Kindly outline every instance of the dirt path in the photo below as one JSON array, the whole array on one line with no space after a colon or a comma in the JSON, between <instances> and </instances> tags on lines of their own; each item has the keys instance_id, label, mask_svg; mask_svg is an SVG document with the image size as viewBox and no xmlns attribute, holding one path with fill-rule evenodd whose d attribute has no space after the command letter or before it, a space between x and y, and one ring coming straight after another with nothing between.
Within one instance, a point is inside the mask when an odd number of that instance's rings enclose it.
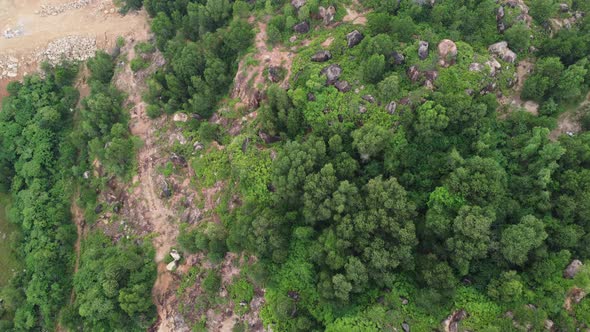
<instances>
[{"instance_id":1,"label":"dirt path","mask_svg":"<svg viewBox=\"0 0 590 332\"><path fill-rule=\"evenodd\" d=\"M175 293L174 280L174 275L166 269L166 258L175 244L179 231L179 225L175 212L162 197L163 180L157 168L164 157L158 142L157 131L162 125L161 120L152 120L147 116L146 109L147 105L142 101L141 95L145 89L145 77L149 73L134 74L128 65L114 77L117 87L128 94L127 105L134 105L131 111L130 129L132 134L141 139L143 145L138 152L138 173L133 180L130 191L125 203L133 222L150 231L154 236L152 241L156 252L157 278L152 291L152 296L158 312L158 323L150 330L164 332L176 332L189 331L188 327L177 315L174 305L169 301L170 295ZM122 52L128 54L128 61L134 57L133 42L123 48ZM153 70L163 64L160 57L152 66ZM147 40L149 35L145 34L144 38L136 38L136 41Z\"/></svg>"}]
</instances>

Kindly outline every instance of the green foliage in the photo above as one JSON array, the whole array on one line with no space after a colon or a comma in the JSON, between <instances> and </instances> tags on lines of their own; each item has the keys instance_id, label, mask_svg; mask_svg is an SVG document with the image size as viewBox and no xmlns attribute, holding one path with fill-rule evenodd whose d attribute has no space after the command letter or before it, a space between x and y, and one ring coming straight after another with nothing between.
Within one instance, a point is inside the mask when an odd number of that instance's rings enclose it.
<instances>
[{"instance_id":1,"label":"green foliage","mask_svg":"<svg viewBox=\"0 0 590 332\"><path fill-rule=\"evenodd\" d=\"M151 290L156 274L156 268L153 258L154 252L148 243L141 246L123 242L116 245L111 244L109 239L99 234L91 234L85 241L81 255L80 268L74 279L74 289L77 295L74 305L78 315L78 326L86 330L104 329L109 330L136 330L148 328L152 323L155 308L151 301Z\"/></svg>"}]
</instances>

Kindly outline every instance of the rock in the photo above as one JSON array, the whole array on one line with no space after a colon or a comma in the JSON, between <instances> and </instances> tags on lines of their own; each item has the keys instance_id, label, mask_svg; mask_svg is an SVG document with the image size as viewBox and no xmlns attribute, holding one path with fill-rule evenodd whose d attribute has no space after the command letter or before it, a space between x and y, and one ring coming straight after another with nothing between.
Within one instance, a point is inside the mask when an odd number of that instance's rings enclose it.
<instances>
[{"instance_id":1,"label":"rock","mask_svg":"<svg viewBox=\"0 0 590 332\"><path fill-rule=\"evenodd\" d=\"M404 55L396 51L393 51L390 55L395 65L400 65L404 63L405 62L405 58Z\"/></svg>"},{"instance_id":2,"label":"rock","mask_svg":"<svg viewBox=\"0 0 590 332\"><path fill-rule=\"evenodd\" d=\"M300 298L300 296L298 292L294 291L288 291L287 295L289 295L287 296L295 301L298 301Z\"/></svg>"},{"instance_id":3,"label":"rock","mask_svg":"<svg viewBox=\"0 0 590 332\"><path fill-rule=\"evenodd\" d=\"M498 22L497 25L497 29L499 33L503 34L505 32L506 28L505 24L503 23L505 22Z\"/></svg>"},{"instance_id":4,"label":"rock","mask_svg":"<svg viewBox=\"0 0 590 332\"><path fill-rule=\"evenodd\" d=\"M575 259L569 264L563 273L563 277L569 279L573 279L577 274L580 270L582 268L583 264L580 260Z\"/></svg>"},{"instance_id":5,"label":"rock","mask_svg":"<svg viewBox=\"0 0 590 332\"><path fill-rule=\"evenodd\" d=\"M438 77L438 71L434 70L429 70L431 71L425 71L424 74L426 81L429 81L433 83Z\"/></svg>"},{"instance_id":6,"label":"rock","mask_svg":"<svg viewBox=\"0 0 590 332\"><path fill-rule=\"evenodd\" d=\"M186 159L182 156L175 153L172 153L172 154L169 159L171 162L178 166L185 167L188 165Z\"/></svg>"},{"instance_id":7,"label":"rock","mask_svg":"<svg viewBox=\"0 0 590 332\"><path fill-rule=\"evenodd\" d=\"M406 298L402 297L400 297L401 304L403 305L407 305L409 302L410 301Z\"/></svg>"},{"instance_id":8,"label":"rock","mask_svg":"<svg viewBox=\"0 0 590 332\"><path fill-rule=\"evenodd\" d=\"M331 53L328 51L324 50L316 53L312 56L311 61L316 62L324 62L330 60L332 57Z\"/></svg>"},{"instance_id":9,"label":"rock","mask_svg":"<svg viewBox=\"0 0 590 332\"><path fill-rule=\"evenodd\" d=\"M376 102L376 99L371 95L363 95L361 98L366 101L372 104Z\"/></svg>"},{"instance_id":10,"label":"rock","mask_svg":"<svg viewBox=\"0 0 590 332\"><path fill-rule=\"evenodd\" d=\"M546 330L552 331L553 330L554 322L552 320L546 319L544 322L544 326Z\"/></svg>"},{"instance_id":11,"label":"rock","mask_svg":"<svg viewBox=\"0 0 590 332\"><path fill-rule=\"evenodd\" d=\"M281 67L275 66L270 66L268 70L269 80L274 83L277 83L281 81L281 77L282 75L281 71Z\"/></svg>"},{"instance_id":12,"label":"rock","mask_svg":"<svg viewBox=\"0 0 590 332\"><path fill-rule=\"evenodd\" d=\"M173 258L175 262L180 260L181 258L181 257L177 250L173 249L170 253L171 257Z\"/></svg>"},{"instance_id":13,"label":"rock","mask_svg":"<svg viewBox=\"0 0 590 332\"><path fill-rule=\"evenodd\" d=\"M272 136L262 131L259 131L259 137L267 144L269 144L277 142L281 140L280 136Z\"/></svg>"},{"instance_id":14,"label":"rock","mask_svg":"<svg viewBox=\"0 0 590 332\"><path fill-rule=\"evenodd\" d=\"M397 103L395 101L391 101L386 107L385 110L391 115L393 115L395 112L397 108Z\"/></svg>"},{"instance_id":15,"label":"rock","mask_svg":"<svg viewBox=\"0 0 590 332\"><path fill-rule=\"evenodd\" d=\"M308 33L310 29L310 26L308 22L304 21L295 25L293 28L295 32L302 34Z\"/></svg>"},{"instance_id":16,"label":"rock","mask_svg":"<svg viewBox=\"0 0 590 332\"><path fill-rule=\"evenodd\" d=\"M314 94L310 92L307 95L307 100L310 101L316 101L316 98Z\"/></svg>"},{"instance_id":17,"label":"rock","mask_svg":"<svg viewBox=\"0 0 590 332\"><path fill-rule=\"evenodd\" d=\"M90 171L85 171L83 174L83 178L85 179L89 179L90 177Z\"/></svg>"},{"instance_id":18,"label":"rock","mask_svg":"<svg viewBox=\"0 0 590 332\"><path fill-rule=\"evenodd\" d=\"M351 86L349 82L347 81L336 81L334 85L339 92L345 93L351 90Z\"/></svg>"},{"instance_id":19,"label":"rock","mask_svg":"<svg viewBox=\"0 0 590 332\"><path fill-rule=\"evenodd\" d=\"M502 6L501 6L497 9L496 16L496 20L499 21L503 19L505 15L504 7Z\"/></svg>"},{"instance_id":20,"label":"rock","mask_svg":"<svg viewBox=\"0 0 590 332\"><path fill-rule=\"evenodd\" d=\"M364 38L364 36L357 30L355 30L346 35L347 40L347 44L349 48L351 48L359 44Z\"/></svg>"},{"instance_id":21,"label":"rock","mask_svg":"<svg viewBox=\"0 0 590 332\"><path fill-rule=\"evenodd\" d=\"M322 69L321 74L322 74L326 75L327 79L327 84L330 85L335 83L341 75L342 73L342 68L337 64L333 64L329 66Z\"/></svg>"},{"instance_id":22,"label":"rock","mask_svg":"<svg viewBox=\"0 0 590 332\"><path fill-rule=\"evenodd\" d=\"M334 6L329 6L327 9L320 5L319 10L319 15L322 19L324 25L329 25L334 19L335 13L336 15L336 10Z\"/></svg>"},{"instance_id":23,"label":"rock","mask_svg":"<svg viewBox=\"0 0 590 332\"><path fill-rule=\"evenodd\" d=\"M560 11L564 13L568 12L569 10L569 5L565 3L560 3L559 6Z\"/></svg>"},{"instance_id":24,"label":"rock","mask_svg":"<svg viewBox=\"0 0 590 332\"><path fill-rule=\"evenodd\" d=\"M298 10L305 5L307 1L305 0L291 0L291 2L292 6L296 8Z\"/></svg>"},{"instance_id":25,"label":"rock","mask_svg":"<svg viewBox=\"0 0 590 332\"><path fill-rule=\"evenodd\" d=\"M245 138L242 144L241 149L243 153L246 153L248 147L250 142L250 138L248 137L246 138Z\"/></svg>"},{"instance_id":26,"label":"rock","mask_svg":"<svg viewBox=\"0 0 590 332\"><path fill-rule=\"evenodd\" d=\"M182 113L183 112L179 113L175 113L173 117L173 121L176 122L187 122L189 117L188 116L186 113Z\"/></svg>"},{"instance_id":27,"label":"rock","mask_svg":"<svg viewBox=\"0 0 590 332\"><path fill-rule=\"evenodd\" d=\"M204 149L204 145L200 142L198 142L198 141L194 143L193 146L195 150L195 151L199 151L203 149Z\"/></svg>"},{"instance_id":28,"label":"rock","mask_svg":"<svg viewBox=\"0 0 590 332\"><path fill-rule=\"evenodd\" d=\"M517 56L514 52L509 49L506 41L503 41L496 43L489 46L488 50L493 54L500 57L503 60L507 62L514 63L516 60Z\"/></svg>"},{"instance_id":29,"label":"rock","mask_svg":"<svg viewBox=\"0 0 590 332\"><path fill-rule=\"evenodd\" d=\"M459 322L467 317L467 312L463 309L462 309L452 313L444 322L443 320L443 327L445 332L458 332L458 324Z\"/></svg>"},{"instance_id":30,"label":"rock","mask_svg":"<svg viewBox=\"0 0 590 332\"><path fill-rule=\"evenodd\" d=\"M162 196L166 198L168 198L172 196L172 192L170 188L169 187L168 183L165 181L163 181L162 188Z\"/></svg>"},{"instance_id":31,"label":"rock","mask_svg":"<svg viewBox=\"0 0 590 332\"><path fill-rule=\"evenodd\" d=\"M429 51L429 43L425 41L420 41L419 44L418 53L420 60L424 60L428 57Z\"/></svg>"},{"instance_id":32,"label":"rock","mask_svg":"<svg viewBox=\"0 0 590 332\"><path fill-rule=\"evenodd\" d=\"M103 205L102 204L98 204L95 208L94 210L95 214L99 214L102 213L103 209Z\"/></svg>"},{"instance_id":33,"label":"rock","mask_svg":"<svg viewBox=\"0 0 590 332\"><path fill-rule=\"evenodd\" d=\"M417 66L413 65L406 71L406 73L409 79L414 83L418 81L420 77L421 74Z\"/></svg>"},{"instance_id":34,"label":"rock","mask_svg":"<svg viewBox=\"0 0 590 332\"><path fill-rule=\"evenodd\" d=\"M475 72L479 72L483 70L486 67L482 64L478 63L471 63L469 67L469 71Z\"/></svg>"},{"instance_id":35,"label":"rock","mask_svg":"<svg viewBox=\"0 0 590 332\"><path fill-rule=\"evenodd\" d=\"M576 287L569 292L569 297L575 304L579 304L585 297L587 294L583 289Z\"/></svg>"},{"instance_id":36,"label":"rock","mask_svg":"<svg viewBox=\"0 0 590 332\"><path fill-rule=\"evenodd\" d=\"M490 66L490 74L491 76L495 76L497 72L497 71L501 70L502 66L501 65L496 59L493 59L486 62L485 63L489 68Z\"/></svg>"},{"instance_id":37,"label":"rock","mask_svg":"<svg viewBox=\"0 0 590 332\"><path fill-rule=\"evenodd\" d=\"M174 271L176 269L177 265L176 266L176 261L171 261L173 262L168 263L166 267L167 270L170 271Z\"/></svg>"},{"instance_id":38,"label":"rock","mask_svg":"<svg viewBox=\"0 0 590 332\"><path fill-rule=\"evenodd\" d=\"M410 332L410 325L406 322L404 321L401 326L402 326L402 330L405 332Z\"/></svg>"},{"instance_id":39,"label":"rock","mask_svg":"<svg viewBox=\"0 0 590 332\"><path fill-rule=\"evenodd\" d=\"M457 55L457 46L453 41L448 39L444 39L439 43L438 47L439 61L440 65L444 67L448 67L451 65L455 64L456 59Z\"/></svg>"},{"instance_id":40,"label":"rock","mask_svg":"<svg viewBox=\"0 0 590 332\"><path fill-rule=\"evenodd\" d=\"M359 113L361 114L365 114L367 112L367 108L363 105L359 105Z\"/></svg>"},{"instance_id":41,"label":"rock","mask_svg":"<svg viewBox=\"0 0 590 332\"><path fill-rule=\"evenodd\" d=\"M293 43L297 40L297 36L295 35L294 35L290 37L289 40L292 44Z\"/></svg>"}]
</instances>

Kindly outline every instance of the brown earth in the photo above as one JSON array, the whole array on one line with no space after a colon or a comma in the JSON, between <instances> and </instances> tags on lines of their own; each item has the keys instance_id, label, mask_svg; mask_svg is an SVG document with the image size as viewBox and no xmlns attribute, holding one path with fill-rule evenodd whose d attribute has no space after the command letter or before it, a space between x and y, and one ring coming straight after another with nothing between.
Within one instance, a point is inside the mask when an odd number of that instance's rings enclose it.
<instances>
[{"instance_id":1,"label":"brown earth","mask_svg":"<svg viewBox=\"0 0 590 332\"><path fill-rule=\"evenodd\" d=\"M353 24L364 25L362 26L366 25L367 21L366 15L369 11L364 11L361 5L358 0L353 0L353 7L346 7L346 9L347 15L344 16L343 21L344 22L349 22Z\"/></svg>"},{"instance_id":2,"label":"brown earth","mask_svg":"<svg viewBox=\"0 0 590 332\"><path fill-rule=\"evenodd\" d=\"M55 40L72 35L88 37L96 39L97 48L107 50L114 47L117 37L122 36L132 39L135 34L149 31L149 25L145 11L136 12L123 16L118 13L111 0L94 0L82 8L69 10L54 16L42 16L38 14L42 5L57 5L73 2L70 0L0 0L0 57L11 56L19 60L18 75L14 78L0 80L0 99L6 95L6 85L12 80L22 78L25 74L36 70L38 66L38 53L46 48L49 43ZM9 39L4 36L4 31L20 25L24 31L23 35Z\"/></svg>"}]
</instances>

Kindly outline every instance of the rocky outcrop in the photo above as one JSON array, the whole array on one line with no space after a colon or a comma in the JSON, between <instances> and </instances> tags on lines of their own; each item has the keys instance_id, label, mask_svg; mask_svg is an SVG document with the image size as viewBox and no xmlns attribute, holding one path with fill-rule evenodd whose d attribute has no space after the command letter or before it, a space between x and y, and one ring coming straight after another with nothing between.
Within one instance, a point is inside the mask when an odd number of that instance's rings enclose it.
<instances>
[{"instance_id":1,"label":"rocky outcrop","mask_svg":"<svg viewBox=\"0 0 590 332\"><path fill-rule=\"evenodd\" d=\"M328 51L324 50L318 52L311 57L311 61L316 62L324 62L329 60L332 58L332 54Z\"/></svg>"},{"instance_id":2,"label":"rocky outcrop","mask_svg":"<svg viewBox=\"0 0 590 332\"><path fill-rule=\"evenodd\" d=\"M334 84L338 80L342 73L342 68L337 64L333 64L329 66L324 68L321 72L321 74L326 75L327 79L326 85L330 85Z\"/></svg>"},{"instance_id":3,"label":"rocky outcrop","mask_svg":"<svg viewBox=\"0 0 590 332\"><path fill-rule=\"evenodd\" d=\"M429 43L425 41L420 41L419 44L418 51L418 55L420 60L424 60L428 57L429 53Z\"/></svg>"},{"instance_id":4,"label":"rocky outcrop","mask_svg":"<svg viewBox=\"0 0 590 332\"><path fill-rule=\"evenodd\" d=\"M580 270L582 268L583 264L580 260L575 259L570 263L564 271L563 273L563 277L569 279L573 279L577 274Z\"/></svg>"},{"instance_id":5,"label":"rocky outcrop","mask_svg":"<svg viewBox=\"0 0 590 332\"><path fill-rule=\"evenodd\" d=\"M485 69L485 66L483 64L479 63L471 63L469 67L469 71L476 72L480 72Z\"/></svg>"},{"instance_id":6,"label":"rocky outcrop","mask_svg":"<svg viewBox=\"0 0 590 332\"><path fill-rule=\"evenodd\" d=\"M413 65L414 66L409 67L406 73L409 79L414 83L418 81L420 77L421 73L417 66Z\"/></svg>"},{"instance_id":7,"label":"rocky outcrop","mask_svg":"<svg viewBox=\"0 0 590 332\"><path fill-rule=\"evenodd\" d=\"M508 48L508 45L506 41L502 41L497 43L496 43L489 46L488 50L493 54L499 57L503 60L510 63L514 63L516 60L517 56L513 51Z\"/></svg>"},{"instance_id":8,"label":"rocky outcrop","mask_svg":"<svg viewBox=\"0 0 590 332\"><path fill-rule=\"evenodd\" d=\"M439 43L438 48L439 60L439 64L444 67L448 67L455 64L458 51L456 45L453 41L448 39L444 39Z\"/></svg>"},{"instance_id":9,"label":"rocky outcrop","mask_svg":"<svg viewBox=\"0 0 590 332\"><path fill-rule=\"evenodd\" d=\"M348 34L347 35L347 44L349 48L351 48L359 44L364 38L364 36L357 30L355 30Z\"/></svg>"},{"instance_id":10,"label":"rocky outcrop","mask_svg":"<svg viewBox=\"0 0 590 332\"><path fill-rule=\"evenodd\" d=\"M310 26L308 22L304 21L304 22L299 23L294 26L293 29L296 32L302 34L308 33L310 29Z\"/></svg>"}]
</instances>

